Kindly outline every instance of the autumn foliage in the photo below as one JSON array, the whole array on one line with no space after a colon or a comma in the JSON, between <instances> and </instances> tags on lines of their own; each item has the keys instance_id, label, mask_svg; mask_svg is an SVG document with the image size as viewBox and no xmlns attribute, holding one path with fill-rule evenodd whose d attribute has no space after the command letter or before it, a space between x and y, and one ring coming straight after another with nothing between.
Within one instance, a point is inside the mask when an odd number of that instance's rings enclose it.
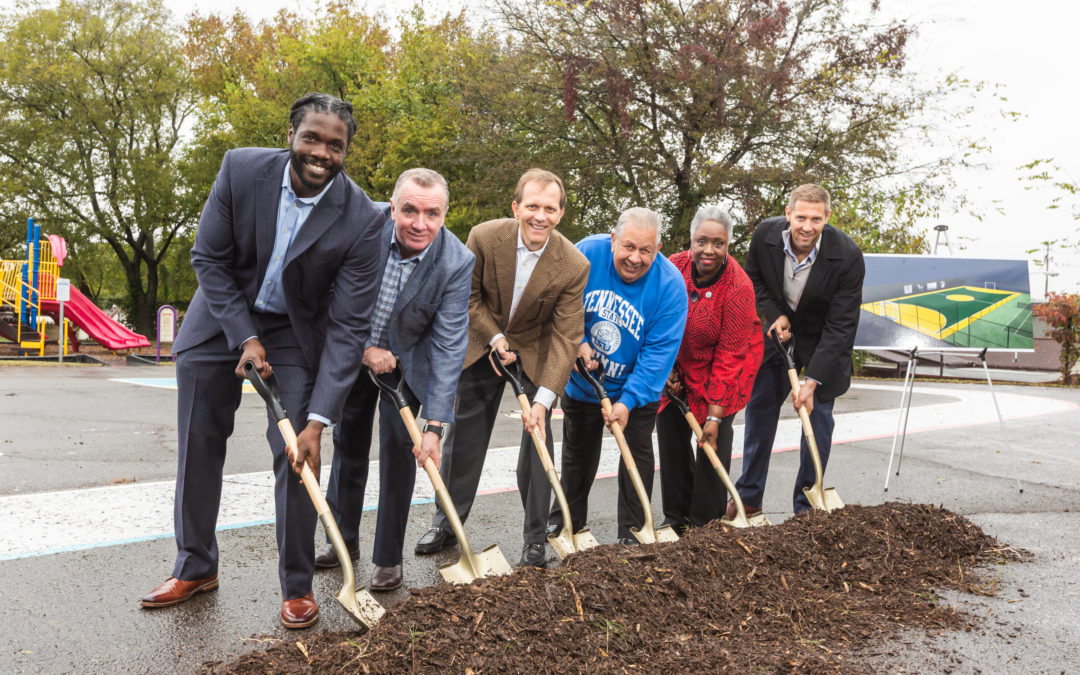
<instances>
[{"instance_id":1,"label":"autumn foliage","mask_svg":"<svg viewBox=\"0 0 1080 675\"><path fill-rule=\"evenodd\" d=\"M1045 303L1033 306L1032 313L1047 323L1049 336L1061 345L1060 355L1062 370L1062 381L1066 384L1071 384L1071 371L1080 356L1080 294L1062 294L1050 292Z\"/></svg>"}]
</instances>

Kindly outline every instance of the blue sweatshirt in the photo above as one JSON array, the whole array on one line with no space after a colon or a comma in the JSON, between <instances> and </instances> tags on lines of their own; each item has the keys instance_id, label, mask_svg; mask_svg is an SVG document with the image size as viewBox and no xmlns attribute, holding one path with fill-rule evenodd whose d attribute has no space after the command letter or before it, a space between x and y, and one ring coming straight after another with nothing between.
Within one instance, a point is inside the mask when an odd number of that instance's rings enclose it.
<instances>
[{"instance_id":1,"label":"blue sweatshirt","mask_svg":"<svg viewBox=\"0 0 1080 675\"><path fill-rule=\"evenodd\" d=\"M663 387L675 361L684 331L688 308L688 300L684 279L675 266L659 253L644 276L629 284L622 280L614 266L610 235L601 234L587 237L576 245L589 261L591 266L584 294L585 322L585 340L591 344L605 370L604 386L613 404L620 401L630 410L660 399ZM579 373L573 372L565 389L565 395L579 401L598 403L595 392Z\"/></svg>"}]
</instances>

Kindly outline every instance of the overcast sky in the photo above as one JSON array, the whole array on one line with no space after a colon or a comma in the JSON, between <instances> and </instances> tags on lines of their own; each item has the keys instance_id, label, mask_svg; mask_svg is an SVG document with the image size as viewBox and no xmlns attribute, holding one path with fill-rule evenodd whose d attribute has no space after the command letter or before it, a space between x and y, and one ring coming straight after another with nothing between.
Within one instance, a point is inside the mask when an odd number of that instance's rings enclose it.
<instances>
[{"instance_id":1,"label":"overcast sky","mask_svg":"<svg viewBox=\"0 0 1080 675\"><path fill-rule=\"evenodd\" d=\"M982 220L963 213L948 213L936 222L917 224L926 230L941 222L949 225L950 240L957 255L992 258L1031 258L1025 251L1041 247L1041 241L1058 240L1068 244L1068 250L1054 249L1050 290L1080 292L1080 225L1072 216L1080 207L1080 196L1066 201L1062 210L1046 210L1055 193L1048 190L1025 190L1016 167L1038 158L1053 158L1067 181L1080 183L1080 92L1074 72L1080 61L1080 42L1075 35L1080 22L1080 4L1058 0L909 0L905 3L885 2L881 5L918 25L920 33L909 50L909 65L928 79L955 72L964 77L1002 85L1006 109L1024 114L1017 122L999 116L1000 105L987 105L974 116L975 133L985 138L993 148L986 170L966 170L955 177ZM289 0L165 0L179 20L192 11L230 12L234 7L257 19L272 16L280 7L307 12L316 4ZM382 11L390 17L412 6L411 0L376 0L365 5L368 11ZM431 16L455 10L464 4L462 0L428 0L422 4ZM1032 295L1041 296L1045 278L1032 266ZM11 7L11 0L0 0L1 5ZM485 3L473 1L470 5L481 8Z\"/></svg>"}]
</instances>

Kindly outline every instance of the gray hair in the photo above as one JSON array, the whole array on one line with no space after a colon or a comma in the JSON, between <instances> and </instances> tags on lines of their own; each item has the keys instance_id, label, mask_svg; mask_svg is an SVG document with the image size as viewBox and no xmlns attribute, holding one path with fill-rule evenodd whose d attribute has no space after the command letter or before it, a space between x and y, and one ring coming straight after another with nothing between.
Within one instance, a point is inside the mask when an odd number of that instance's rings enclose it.
<instances>
[{"instance_id":1,"label":"gray hair","mask_svg":"<svg viewBox=\"0 0 1080 675\"><path fill-rule=\"evenodd\" d=\"M625 226L632 221L634 225L647 229L654 229L656 233L656 245L659 245L661 241L661 226L659 218L652 210L642 207L633 207L626 210L620 215L616 225L612 232L617 240L622 236Z\"/></svg>"},{"instance_id":2,"label":"gray hair","mask_svg":"<svg viewBox=\"0 0 1080 675\"><path fill-rule=\"evenodd\" d=\"M730 240L733 228L733 222L729 213L717 205L704 205L698 209L693 218L690 227L690 237L694 237L699 226L706 221L714 221L722 225L725 229Z\"/></svg>"},{"instance_id":3,"label":"gray hair","mask_svg":"<svg viewBox=\"0 0 1080 675\"><path fill-rule=\"evenodd\" d=\"M404 185L410 181L422 187L428 188L437 185L442 188L446 201L446 206L448 207L450 198L448 184L445 178L435 171L425 168L419 167L409 169L401 173L396 181L392 196L394 203L397 204L399 192Z\"/></svg>"}]
</instances>

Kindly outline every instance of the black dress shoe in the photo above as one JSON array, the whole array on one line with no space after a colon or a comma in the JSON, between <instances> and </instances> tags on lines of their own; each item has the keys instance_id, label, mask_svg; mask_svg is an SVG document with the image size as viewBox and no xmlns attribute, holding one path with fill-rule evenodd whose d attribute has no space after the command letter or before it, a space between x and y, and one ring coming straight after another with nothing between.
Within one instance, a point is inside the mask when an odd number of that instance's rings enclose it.
<instances>
[{"instance_id":1,"label":"black dress shoe","mask_svg":"<svg viewBox=\"0 0 1080 675\"><path fill-rule=\"evenodd\" d=\"M558 535L562 528L562 524L557 522L549 522L546 528L545 536L553 536Z\"/></svg>"},{"instance_id":2,"label":"black dress shoe","mask_svg":"<svg viewBox=\"0 0 1080 675\"><path fill-rule=\"evenodd\" d=\"M416 555L425 555L437 553L447 546L457 545L456 537L451 533L449 533L439 528L431 528L419 540L415 548Z\"/></svg>"},{"instance_id":3,"label":"black dress shoe","mask_svg":"<svg viewBox=\"0 0 1080 675\"><path fill-rule=\"evenodd\" d=\"M618 541L619 544L626 546L635 546L639 544L638 540L632 537L621 537Z\"/></svg>"},{"instance_id":4,"label":"black dress shoe","mask_svg":"<svg viewBox=\"0 0 1080 675\"><path fill-rule=\"evenodd\" d=\"M546 555L545 544L524 544L519 566L530 566L540 568L546 568Z\"/></svg>"},{"instance_id":5,"label":"black dress shoe","mask_svg":"<svg viewBox=\"0 0 1080 675\"><path fill-rule=\"evenodd\" d=\"M375 565L370 582L368 587L370 591L378 592L393 590L399 588L403 582L402 564L386 567Z\"/></svg>"},{"instance_id":6,"label":"black dress shoe","mask_svg":"<svg viewBox=\"0 0 1080 675\"><path fill-rule=\"evenodd\" d=\"M332 545L327 543L316 555L314 561L315 567L320 568L334 568L339 566L340 562L336 553ZM359 555L359 542L350 545L346 544L347 549L351 559L356 560Z\"/></svg>"}]
</instances>

